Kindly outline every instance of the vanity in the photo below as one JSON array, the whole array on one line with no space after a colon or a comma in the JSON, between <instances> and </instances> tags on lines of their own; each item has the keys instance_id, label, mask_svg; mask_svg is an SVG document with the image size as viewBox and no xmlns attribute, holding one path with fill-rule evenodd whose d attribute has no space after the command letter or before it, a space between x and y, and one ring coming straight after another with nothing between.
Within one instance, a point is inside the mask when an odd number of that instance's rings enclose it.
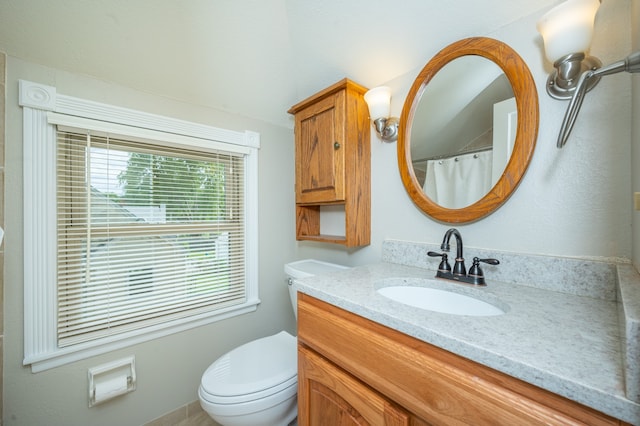
<instances>
[{"instance_id":1,"label":"vanity","mask_svg":"<svg viewBox=\"0 0 640 426\"><path fill-rule=\"evenodd\" d=\"M456 274L457 268L449 269L439 245L388 240L383 243L380 263L293 281L298 293L298 424L364 425L640 425L640 277L630 264L612 264L588 260L513 254L481 249L467 249L467 259L478 258L470 270L485 261L483 280L476 280L476 274ZM513 49L498 40L478 37L457 41L436 54L421 71L407 94L398 129L398 166L402 183L417 208L434 221L450 224L475 222L494 212L508 200L524 177L536 145L539 116L537 89L527 65ZM482 170L492 178L474 197L454 203L440 198L456 188L451 180L435 186L431 168L449 161L460 164L470 154L472 159L481 152L490 151L493 170ZM499 116L507 120L508 133L487 122L467 126L470 118ZM494 307L486 315L454 308L467 296L477 305ZM455 295L455 302L438 302L427 307L415 302L427 297L423 293ZM456 79L456 69L471 69L487 83L476 84L476 79ZM438 276L473 278L470 285L433 278ZM468 192L475 179L461 180L462 192ZM476 127L478 132L463 135L457 132L461 127ZM462 238L458 239L458 258L462 257ZM495 112L505 104L506 114Z\"/></svg>"},{"instance_id":2,"label":"vanity","mask_svg":"<svg viewBox=\"0 0 640 426\"><path fill-rule=\"evenodd\" d=\"M602 425L640 424L640 405L626 397L625 380L638 380L629 374L626 378L624 341L619 323L621 305L616 299L616 266L568 260L567 268L585 267L601 282L586 290L566 283L567 276L542 277L546 282L538 285L521 274L517 283L509 282L498 268L485 267L488 285L484 288L470 288L461 284L431 279L436 273L425 253L435 247L385 240L382 263L353 268L343 272L297 280L294 284L298 290L299 388L299 422L304 425L323 424L429 425L458 424L488 425L569 424ZM501 307L506 313L493 316L450 315L409 306L384 297L376 290L400 279L411 285L423 285L472 295ZM533 258L532 271L537 265L557 266L563 259ZM636 273L632 273L635 288L640 284ZM509 255L495 254L511 263Z\"/></svg>"}]
</instances>

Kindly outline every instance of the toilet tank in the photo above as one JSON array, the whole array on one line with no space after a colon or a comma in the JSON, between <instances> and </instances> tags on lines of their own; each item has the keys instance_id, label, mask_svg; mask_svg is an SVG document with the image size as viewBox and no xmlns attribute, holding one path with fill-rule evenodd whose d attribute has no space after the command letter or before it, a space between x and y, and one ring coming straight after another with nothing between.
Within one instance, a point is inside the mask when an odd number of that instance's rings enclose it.
<instances>
[{"instance_id":1,"label":"toilet tank","mask_svg":"<svg viewBox=\"0 0 640 426\"><path fill-rule=\"evenodd\" d=\"M287 281L291 303L294 313L297 318L297 292L293 289L292 282L295 279L309 277L324 274L335 271L349 269L347 266L311 259L305 259L285 264L284 270L287 276Z\"/></svg>"}]
</instances>

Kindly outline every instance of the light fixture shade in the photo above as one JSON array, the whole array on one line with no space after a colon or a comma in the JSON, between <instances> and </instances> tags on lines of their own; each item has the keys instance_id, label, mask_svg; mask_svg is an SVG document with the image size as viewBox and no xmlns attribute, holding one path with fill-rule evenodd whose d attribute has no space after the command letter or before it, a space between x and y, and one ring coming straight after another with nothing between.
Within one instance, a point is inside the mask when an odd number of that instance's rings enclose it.
<instances>
[{"instance_id":1,"label":"light fixture shade","mask_svg":"<svg viewBox=\"0 0 640 426\"><path fill-rule=\"evenodd\" d=\"M544 40L544 46L547 59L552 63L569 54L583 52L587 52L592 40L595 16L600 4L600 0L567 0L549 11L538 21L537 28Z\"/></svg>"},{"instance_id":2,"label":"light fixture shade","mask_svg":"<svg viewBox=\"0 0 640 426\"><path fill-rule=\"evenodd\" d=\"M381 118L385 118L389 117L390 111L390 107L391 91L389 87L384 86L380 86L370 90L365 93L364 98L368 105L370 118L374 120Z\"/></svg>"}]
</instances>

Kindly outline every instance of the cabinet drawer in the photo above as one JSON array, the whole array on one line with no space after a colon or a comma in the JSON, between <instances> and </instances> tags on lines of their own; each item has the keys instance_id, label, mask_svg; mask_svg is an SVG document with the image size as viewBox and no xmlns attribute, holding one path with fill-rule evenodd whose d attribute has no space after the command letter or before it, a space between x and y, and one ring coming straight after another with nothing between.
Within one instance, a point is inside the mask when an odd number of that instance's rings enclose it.
<instances>
[{"instance_id":1,"label":"cabinet drawer","mask_svg":"<svg viewBox=\"0 0 640 426\"><path fill-rule=\"evenodd\" d=\"M623 423L601 413L549 392L358 316L299 292L298 311L298 338L300 343L309 347L390 399L425 421L434 424L508 425L618 425Z\"/></svg>"}]
</instances>

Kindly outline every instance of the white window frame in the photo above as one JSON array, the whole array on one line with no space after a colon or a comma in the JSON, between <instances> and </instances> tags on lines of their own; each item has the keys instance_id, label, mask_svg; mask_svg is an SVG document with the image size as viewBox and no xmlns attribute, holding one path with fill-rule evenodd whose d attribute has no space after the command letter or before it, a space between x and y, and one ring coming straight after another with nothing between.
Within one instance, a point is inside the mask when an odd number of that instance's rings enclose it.
<instances>
[{"instance_id":1,"label":"white window frame","mask_svg":"<svg viewBox=\"0 0 640 426\"><path fill-rule=\"evenodd\" d=\"M33 373L206 324L254 311L260 302L258 295L258 152L260 145L260 134L251 131L237 132L67 96L58 94L55 87L19 80L19 105L23 108L24 204L24 365L30 365ZM247 301L242 304L191 317L63 348L57 346L56 216L56 126L52 121L74 127L100 127L105 131L131 137L157 140L175 146L188 146L209 149L221 148L245 153L245 233Z\"/></svg>"}]
</instances>

